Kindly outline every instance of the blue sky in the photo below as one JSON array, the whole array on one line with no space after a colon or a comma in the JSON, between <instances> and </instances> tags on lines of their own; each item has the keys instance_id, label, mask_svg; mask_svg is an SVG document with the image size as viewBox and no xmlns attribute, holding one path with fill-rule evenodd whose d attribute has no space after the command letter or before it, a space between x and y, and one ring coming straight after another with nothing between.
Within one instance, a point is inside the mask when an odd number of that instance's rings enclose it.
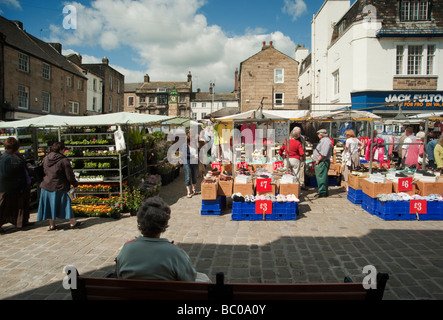
<instances>
[{"instance_id":1,"label":"blue sky","mask_svg":"<svg viewBox=\"0 0 443 320\"><path fill-rule=\"evenodd\" d=\"M214 82L216 92L232 92L234 85L234 72L241 62L259 51L263 41L272 41L278 50L292 57L297 43L310 48L310 24L313 16L320 8L325 0L147 0L92 0L75 2L54 0L0 0L0 14L7 19L22 21L27 32L45 41L62 43L64 54L76 52L82 55L84 62L99 62L105 55L109 59L111 66L124 74L126 82L142 82L144 74L148 73L152 81L185 81L189 70L192 74L194 91L197 87L204 91L209 91L209 82ZM68 22L68 15L73 16L73 11L62 12L66 5L72 5L76 14L76 29L65 29L62 22Z\"/></svg>"}]
</instances>

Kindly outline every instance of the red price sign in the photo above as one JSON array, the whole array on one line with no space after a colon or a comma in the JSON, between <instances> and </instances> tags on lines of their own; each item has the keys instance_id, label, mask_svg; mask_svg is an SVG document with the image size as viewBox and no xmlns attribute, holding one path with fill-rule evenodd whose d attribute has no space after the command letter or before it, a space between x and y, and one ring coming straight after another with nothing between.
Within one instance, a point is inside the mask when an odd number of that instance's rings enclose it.
<instances>
[{"instance_id":1,"label":"red price sign","mask_svg":"<svg viewBox=\"0 0 443 320\"><path fill-rule=\"evenodd\" d=\"M268 200L260 200L255 202L255 213L258 214L272 214L272 201Z\"/></svg>"},{"instance_id":2,"label":"red price sign","mask_svg":"<svg viewBox=\"0 0 443 320\"><path fill-rule=\"evenodd\" d=\"M399 178L398 181L398 191L401 192L405 191L409 191L413 190L413 185L412 183L413 179L412 177L409 177L405 178Z\"/></svg>"},{"instance_id":3,"label":"red price sign","mask_svg":"<svg viewBox=\"0 0 443 320\"><path fill-rule=\"evenodd\" d=\"M248 163L246 162L238 162L237 164L237 168L241 168L248 169Z\"/></svg>"},{"instance_id":4,"label":"red price sign","mask_svg":"<svg viewBox=\"0 0 443 320\"><path fill-rule=\"evenodd\" d=\"M256 191L261 192L266 191L264 192L272 191L272 184L271 186L272 179L270 178L266 179L257 179Z\"/></svg>"},{"instance_id":5,"label":"red price sign","mask_svg":"<svg viewBox=\"0 0 443 320\"><path fill-rule=\"evenodd\" d=\"M415 214L417 213L422 214L426 214L427 212L427 201L425 200L410 200L410 214Z\"/></svg>"},{"instance_id":6,"label":"red price sign","mask_svg":"<svg viewBox=\"0 0 443 320\"><path fill-rule=\"evenodd\" d=\"M281 167L284 167L283 161L279 161L277 162L273 162L273 170L276 170Z\"/></svg>"},{"instance_id":7,"label":"red price sign","mask_svg":"<svg viewBox=\"0 0 443 320\"><path fill-rule=\"evenodd\" d=\"M212 163L212 169L218 169L216 170L221 171L221 163Z\"/></svg>"}]
</instances>

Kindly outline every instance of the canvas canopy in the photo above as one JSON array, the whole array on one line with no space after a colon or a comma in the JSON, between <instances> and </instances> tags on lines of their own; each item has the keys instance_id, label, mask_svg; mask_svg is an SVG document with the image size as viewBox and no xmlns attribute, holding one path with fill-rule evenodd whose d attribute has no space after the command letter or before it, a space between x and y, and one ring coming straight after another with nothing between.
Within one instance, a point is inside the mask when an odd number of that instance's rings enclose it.
<instances>
[{"instance_id":1,"label":"canvas canopy","mask_svg":"<svg viewBox=\"0 0 443 320\"><path fill-rule=\"evenodd\" d=\"M42 128L47 127L78 126L110 125L123 125L148 124L159 123L176 118L177 117L142 114L123 112L115 113L100 115L86 116L66 116L48 115L29 119L4 122L0 122L0 128L15 128L38 127Z\"/></svg>"},{"instance_id":2,"label":"canvas canopy","mask_svg":"<svg viewBox=\"0 0 443 320\"><path fill-rule=\"evenodd\" d=\"M325 112L321 111L313 112L311 114L311 119L314 120L348 120L371 119L380 119L382 118L370 112L365 111L351 110L342 110L340 111L331 111Z\"/></svg>"},{"instance_id":3,"label":"canvas canopy","mask_svg":"<svg viewBox=\"0 0 443 320\"><path fill-rule=\"evenodd\" d=\"M310 111L306 110L263 110L262 113L265 119L274 120L280 119L281 120L304 120L309 118ZM251 110L246 112L241 113L224 117L216 118L217 121L230 121L235 120L256 119L259 115L260 111Z\"/></svg>"}]
</instances>

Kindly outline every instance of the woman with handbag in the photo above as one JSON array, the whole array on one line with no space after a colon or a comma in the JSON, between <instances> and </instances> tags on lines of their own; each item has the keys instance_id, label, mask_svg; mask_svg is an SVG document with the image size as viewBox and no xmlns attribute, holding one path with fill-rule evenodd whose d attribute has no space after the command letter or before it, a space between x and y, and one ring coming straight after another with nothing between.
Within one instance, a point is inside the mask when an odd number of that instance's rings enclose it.
<instances>
[{"instance_id":1,"label":"woman with handbag","mask_svg":"<svg viewBox=\"0 0 443 320\"><path fill-rule=\"evenodd\" d=\"M37 217L37 221L49 220L49 231L56 230L55 218L69 219L71 229L79 227L81 222L76 221L71 205L71 199L68 192L72 186L77 188L78 184L76 179L69 159L64 154L65 150L65 146L63 142L55 142L51 148L51 152L43 159L43 166L45 175L40 185L41 191Z\"/></svg>"}]
</instances>

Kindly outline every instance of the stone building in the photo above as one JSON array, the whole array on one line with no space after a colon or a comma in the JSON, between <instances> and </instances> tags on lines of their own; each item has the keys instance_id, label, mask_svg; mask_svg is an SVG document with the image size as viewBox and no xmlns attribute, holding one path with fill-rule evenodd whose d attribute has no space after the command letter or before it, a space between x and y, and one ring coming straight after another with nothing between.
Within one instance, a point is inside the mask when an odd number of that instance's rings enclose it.
<instances>
[{"instance_id":1,"label":"stone building","mask_svg":"<svg viewBox=\"0 0 443 320\"><path fill-rule=\"evenodd\" d=\"M29 118L48 114L61 115L83 115L86 110L87 98L87 77L72 63L61 54L62 48L61 44L49 44L29 34L24 30L21 22L8 20L0 16L0 86L1 120L13 120Z\"/></svg>"},{"instance_id":2,"label":"stone building","mask_svg":"<svg viewBox=\"0 0 443 320\"><path fill-rule=\"evenodd\" d=\"M109 58L105 57L102 59L102 63L90 64L83 64L80 66L84 69L97 75L103 79L102 84L102 92L103 96L102 103L102 113L109 113L124 112L124 93L125 79L124 75L119 72L109 65Z\"/></svg>"},{"instance_id":3,"label":"stone building","mask_svg":"<svg viewBox=\"0 0 443 320\"><path fill-rule=\"evenodd\" d=\"M183 82L175 81L151 81L148 74L145 75L143 83L131 83L125 84L125 111L161 115L184 117L190 117L190 107L192 91L192 76L190 71L187 77L187 81Z\"/></svg>"},{"instance_id":4,"label":"stone building","mask_svg":"<svg viewBox=\"0 0 443 320\"><path fill-rule=\"evenodd\" d=\"M241 63L238 78L238 89L240 96L240 104L241 112L245 112L251 110L256 110L263 102L263 109L288 110L293 110L298 109L298 61L275 49L272 41L267 45L264 41L261 51Z\"/></svg>"},{"instance_id":5,"label":"stone building","mask_svg":"<svg viewBox=\"0 0 443 320\"><path fill-rule=\"evenodd\" d=\"M314 17L311 25L312 49L308 60L302 61L303 71L300 75L300 83L310 84L312 106L312 110L340 108L348 103L354 109L361 109L371 111L384 117L395 117L401 109L404 114L413 114L439 110L443 107L443 82L439 79L443 72L443 1L405 0L394 1L378 0L356 0L351 7L349 0L326 0Z\"/></svg>"}]
</instances>

